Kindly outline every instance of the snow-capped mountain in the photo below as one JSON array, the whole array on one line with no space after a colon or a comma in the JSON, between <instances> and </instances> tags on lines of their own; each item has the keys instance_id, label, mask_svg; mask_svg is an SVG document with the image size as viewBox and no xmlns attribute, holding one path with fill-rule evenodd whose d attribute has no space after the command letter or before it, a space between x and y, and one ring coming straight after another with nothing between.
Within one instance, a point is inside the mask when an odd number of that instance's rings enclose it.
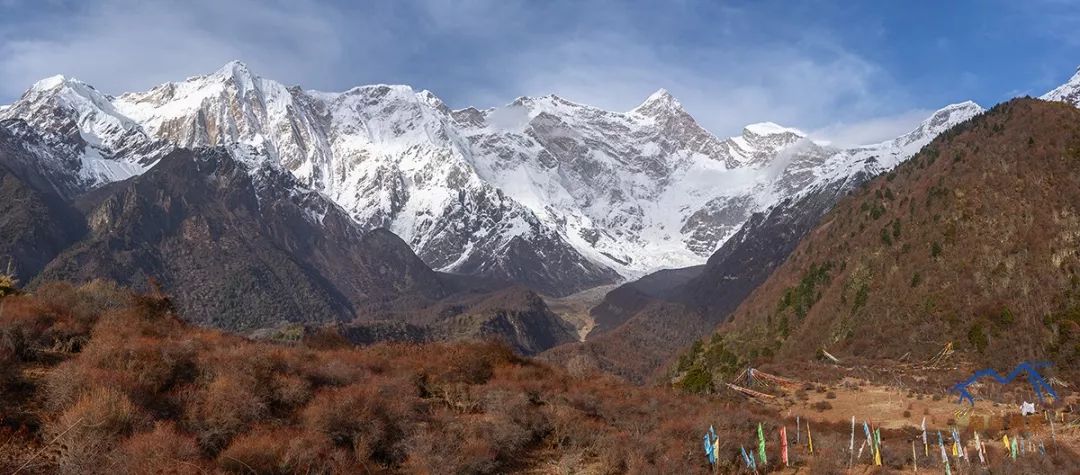
<instances>
[{"instance_id":1,"label":"snow-capped mountain","mask_svg":"<svg viewBox=\"0 0 1080 475\"><path fill-rule=\"evenodd\" d=\"M18 118L62 136L87 188L141 173L170 147L202 147L240 142L262 150L306 185L327 195L366 229L385 227L402 237L430 267L446 271L509 278L558 295L659 269L701 264L752 215L821 181L856 172L887 169L906 158L936 134L981 109L969 102L941 110L911 134L880 144L843 151L815 143L800 131L769 123L748 125L739 136L720 140L701 127L666 90L658 91L628 113L607 111L552 96L520 98L502 108L452 110L430 92L389 85L362 86L338 93L303 90L257 76L241 63L233 61L215 73L158 86L148 91L111 97L78 80L58 76L38 82L15 104L0 110L0 118Z\"/></svg>"},{"instance_id":2,"label":"snow-capped mountain","mask_svg":"<svg viewBox=\"0 0 1080 475\"><path fill-rule=\"evenodd\" d=\"M832 155L818 166L807 170L815 175L815 183L833 182L862 173L871 176L890 170L916 153L937 136L957 124L965 121L985 111L982 107L971 101L967 101L949 105L935 112L911 131L894 139L875 144L846 149Z\"/></svg>"},{"instance_id":3,"label":"snow-capped mountain","mask_svg":"<svg viewBox=\"0 0 1080 475\"><path fill-rule=\"evenodd\" d=\"M1066 102L1076 106L1080 107L1080 67L1076 72L1067 82L1043 95L1040 99L1051 101L1057 101Z\"/></svg>"},{"instance_id":4,"label":"snow-capped mountain","mask_svg":"<svg viewBox=\"0 0 1080 475\"><path fill-rule=\"evenodd\" d=\"M154 164L149 159L170 148L168 143L155 140L146 134L141 126L117 111L110 98L89 85L78 80L61 76L54 76L37 82L15 103L0 110L0 118L16 118L24 120L42 136L51 150L70 163L68 167L78 171L77 178L88 188L114 181L118 181L143 172Z\"/></svg>"}]
</instances>

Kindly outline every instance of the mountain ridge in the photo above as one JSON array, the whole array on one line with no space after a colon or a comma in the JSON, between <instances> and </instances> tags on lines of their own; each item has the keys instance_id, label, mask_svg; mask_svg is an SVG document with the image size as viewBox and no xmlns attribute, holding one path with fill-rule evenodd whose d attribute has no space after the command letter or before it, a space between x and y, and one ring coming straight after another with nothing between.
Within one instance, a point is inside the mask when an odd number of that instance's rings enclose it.
<instances>
[{"instance_id":1,"label":"mountain ridge","mask_svg":"<svg viewBox=\"0 0 1080 475\"><path fill-rule=\"evenodd\" d=\"M821 348L841 357L902 358L906 352L918 360L929 357L951 342L963 360L986 365L1002 359L1051 359L1067 369L1077 357L1077 262L1073 247L1076 162L1080 148L1080 112L1074 106L1027 98L1003 102L975 120L950 130L889 176L877 178L857 193L844 199L811 230L783 264L732 312L733 320L719 328L713 346L720 344L743 361L811 357Z\"/></svg>"},{"instance_id":2,"label":"mountain ridge","mask_svg":"<svg viewBox=\"0 0 1080 475\"><path fill-rule=\"evenodd\" d=\"M719 139L700 126L665 89L659 90L630 112L609 112L554 96L523 97L502 108L452 110L432 93L394 85L359 86L340 93L307 91L260 77L241 62L233 61L213 73L113 97L75 79L58 77L40 81L13 105L0 111L0 117L23 118L36 127L67 130L88 188L140 173L153 164L145 156L159 156L173 147L197 147L241 142L261 149L304 183L346 209L366 229L385 227L404 238L429 266L444 271L510 279L555 296L636 276L654 269L700 264L751 215L804 188L830 160L844 162L840 151L811 142L800 131L766 123L752 124L739 136Z\"/></svg>"}]
</instances>

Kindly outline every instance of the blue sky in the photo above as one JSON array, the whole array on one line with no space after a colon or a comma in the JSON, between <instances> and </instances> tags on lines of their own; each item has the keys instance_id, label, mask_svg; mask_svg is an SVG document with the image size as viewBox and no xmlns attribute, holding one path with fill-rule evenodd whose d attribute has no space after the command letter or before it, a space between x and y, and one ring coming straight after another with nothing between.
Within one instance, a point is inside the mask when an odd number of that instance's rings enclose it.
<instances>
[{"instance_id":1,"label":"blue sky","mask_svg":"<svg viewBox=\"0 0 1080 475\"><path fill-rule=\"evenodd\" d=\"M117 0L0 0L0 103L12 102L37 79L59 73L80 78L109 93L145 89L163 82L214 71L230 59L241 59L260 75L309 88L333 91L370 83L402 83L432 91L453 107L502 105L521 95L557 94L572 100L615 110L629 110L658 88L667 88L705 126L719 135L737 134L743 124L768 120L799 128L839 143L864 143L896 136L944 104L970 99L988 106L1017 95L1039 95L1070 78L1080 61L1080 8L1065 0L1007 1L875 1L731 2L678 0L661 2L461 0L318 1L192 0L185 2Z\"/></svg>"}]
</instances>

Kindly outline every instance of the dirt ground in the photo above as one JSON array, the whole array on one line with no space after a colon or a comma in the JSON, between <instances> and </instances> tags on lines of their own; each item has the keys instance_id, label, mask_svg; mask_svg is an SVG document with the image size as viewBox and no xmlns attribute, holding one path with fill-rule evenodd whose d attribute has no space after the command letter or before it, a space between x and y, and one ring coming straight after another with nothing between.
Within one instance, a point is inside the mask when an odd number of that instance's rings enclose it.
<instances>
[{"instance_id":1,"label":"dirt ground","mask_svg":"<svg viewBox=\"0 0 1080 475\"><path fill-rule=\"evenodd\" d=\"M767 383L760 378L752 389L777 396L773 399L763 399L763 404L773 407L785 419L808 421L812 426L827 428L833 432L850 427L852 415L856 420L855 445L856 451L864 439L862 425L864 420L882 429L884 440L886 432L895 453L897 445L907 448L915 439L917 456L921 464L920 473L936 473L942 471L935 450L937 432L942 431L948 441L953 426L959 430L969 450L975 448L971 438L976 430L990 447L988 456L1003 458L1000 439L1005 433L1013 437L1021 433L1026 439L1042 442L1049 451L1053 443L1076 450L1080 447L1080 413L1074 411L1080 407L1080 396L1073 385L1055 388L1060 398L1040 405L1025 383L1013 383L1007 388L991 388L997 383L980 383L976 389L995 400L978 396L974 406L959 403L957 395L942 392L934 394L916 390L909 386L899 387L849 376L829 378L829 383L796 380L787 374L777 375L795 380L793 384ZM1020 400L1035 402L1039 413L1031 416L1020 416ZM868 450L849 472L862 473L871 468ZM924 417L931 440L929 457L921 443L921 424ZM927 370L896 368L898 372ZM970 472L954 467L953 474ZM1049 417L1054 417L1054 429L1050 430ZM915 473L908 464L903 473ZM903 381L905 375L897 374L896 381Z\"/></svg>"}]
</instances>

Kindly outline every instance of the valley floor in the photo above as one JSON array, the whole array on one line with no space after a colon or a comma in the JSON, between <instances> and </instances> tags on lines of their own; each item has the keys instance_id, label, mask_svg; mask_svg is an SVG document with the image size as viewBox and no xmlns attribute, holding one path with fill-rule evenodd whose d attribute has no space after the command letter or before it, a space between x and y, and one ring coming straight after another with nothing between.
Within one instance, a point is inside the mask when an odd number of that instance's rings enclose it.
<instances>
[{"instance_id":1,"label":"valley floor","mask_svg":"<svg viewBox=\"0 0 1080 475\"><path fill-rule=\"evenodd\" d=\"M595 321L590 314L591 309L597 306L611 290L617 288L620 284L612 284L588 289L562 298L545 296L544 300L548 307L565 322L573 327L580 341L584 341L589 333L595 326Z\"/></svg>"}]
</instances>

